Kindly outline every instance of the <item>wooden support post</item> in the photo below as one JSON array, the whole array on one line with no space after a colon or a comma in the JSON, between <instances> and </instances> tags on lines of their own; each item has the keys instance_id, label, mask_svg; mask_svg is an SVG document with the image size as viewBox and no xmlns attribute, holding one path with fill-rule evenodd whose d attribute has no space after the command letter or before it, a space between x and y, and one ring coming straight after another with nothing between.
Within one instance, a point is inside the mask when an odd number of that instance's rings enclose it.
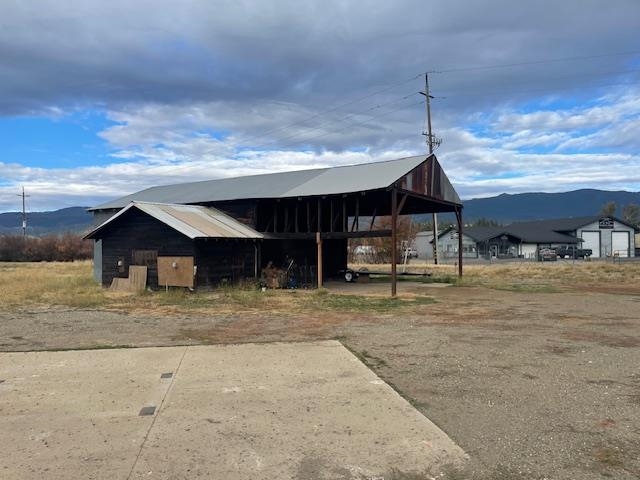
<instances>
[{"instance_id":1,"label":"wooden support post","mask_svg":"<svg viewBox=\"0 0 640 480\"><path fill-rule=\"evenodd\" d=\"M299 218L299 201L297 201L295 207L295 219L294 224L295 232L298 233L299 231L298 216Z\"/></svg>"},{"instance_id":2,"label":"wooden support post","mask_svg":"<svg viewBox=\"0 0 640 480\"><path fill-rule=\"evenodd\" d=\"M434 264L437 265L438 263L438 231L437 214L433 212L432 216L433 228L433 250Z\"/></svg>"},{"instance_id":3,"label":"wooden support post","mask_svg":"<svg viewBox=\"0 0 640 480\"><path fill-rule=\"evenodd\" d=\"M274 206L274 228L273 233L277 232L278 216L278 205L277 202Z\"/></svg>"},{"instance_id":4,"label":"wooden support post","mask_svg":"<svg viewBox=\"0 0 640 480\"><path fill-rule=\"evenodd\" d=\"M336 209L335 215L332 219L332 230L330 231L340 231L339 229L337 230L337 224L340 217L340 211L337 207Z\"/></svg>"},{"instance_id":5,"label":"wooden support post","mask_svg":"<svg viewBox=\"0 0 640 480\"><path fill-rule=\"evenodd\" d=\"M330 212L329 218L330 222L329 231L332 232L334 231L334 220L333 222L334 216L334 208L333 199L330 199Z\"/></svg>"},{"instance_id":6,"label":"wooden support post","mask_svg":"<svg viewBox=\"0 0 640 480\"><path fill-rule=\"evenodd\" d=\"M322 207L321 200L322 199L318 198L317 209L317 232L322 232Z\"/></svg>"},{"instance_id":7,"label":"wooden support post","mask_svg":"<svg viewBox=\"0 0 640 480\"><path fill-rule=\"evenodd\" d=\"M458 229L458 275L461 279L463 275L463 236L462 238L463 233L462 231L463 227L462 218L462 212L460 208L456 208L456 217Z\"/></svg>"},{"instance_id":8,"label":"wooden support post","mask_svg":"<svg viewBox=\"0 0 640 480\"><path fill-rule=\"evenodd\" d=\"M369 231L372 231L376 219L377 211L377 207L374 207L373 216L372 214Z\"/></svg>"},{"instance_id":9,"label":"wooden support post","mask_svg":"<svg viewBox=\"0 0 640 480\"><path fill-rule=\"evenodd\" d=\"M397 209L397 215L401 215L402 210L408 197L408 194L404 194Z\"/></svg>"},{"instance_id":10,"label":"wooden support post","mask_svg":"<svg viewBox=\"0 0 640 480\"><path fill-rule=\"evenodd\" d=\"M342 232L346 232L348 228L347 209L346 203L346 199L343 195L342 202L342 213L343 221Z\"/></svg>"},{"instance_id":11,"label":"wooden support post","mask_svg":"<svg viewBox=\"0 0 640 480\"><path fill-rule=\"evenodd\" d=\"M323 262L322 241L321 234L318 230L316 233L317 253L317 283L319 289L323 286L323 270L322 266Z\"/></svg>"},{"instance_id":12,"label":"wooden support post","mask_svg":"<svg viewBox=\"0 0 640 480\"><path fill-rule=\"evenodd\" d=\"M396 286L397 278L396 264L397 258L397 193L396 188L393 188L391 192L391 205L392 209L391 222L392 223L391 228L392 232L391 245L391 293L392 297L395 297L397 292L397 284Z\"/></svg>"},{"instance_id":13,"label":"wooden support post","mask_svg":"<svg viewBox=\"0 0 640 480\"><path fill-rule=\"evenodd\" d=\"M285 204L284 207L284 232L288 232L289 230L289 206Z\"/></svg>"}]
</instances>

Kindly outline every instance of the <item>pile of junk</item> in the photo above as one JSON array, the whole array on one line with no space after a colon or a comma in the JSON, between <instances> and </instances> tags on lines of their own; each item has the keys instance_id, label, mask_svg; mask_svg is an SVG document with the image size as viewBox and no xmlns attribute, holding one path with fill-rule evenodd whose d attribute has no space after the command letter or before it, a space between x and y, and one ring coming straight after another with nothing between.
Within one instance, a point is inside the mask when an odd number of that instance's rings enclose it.
<instances>
[{"instance_id":1,"label":"pile of junk","mask_svg":"<svg viewBox=\"0 0 640 480\"><path fill-rule=\"evenodd\" d=\"M287 258L280 267L275 266L273 261L269 261L266 267L262 269L260 281L260 286L264 289L284 289L313 288L317 288L317 271L315 265L298 265L292 258Z\"/></svg>"}]
</instances>

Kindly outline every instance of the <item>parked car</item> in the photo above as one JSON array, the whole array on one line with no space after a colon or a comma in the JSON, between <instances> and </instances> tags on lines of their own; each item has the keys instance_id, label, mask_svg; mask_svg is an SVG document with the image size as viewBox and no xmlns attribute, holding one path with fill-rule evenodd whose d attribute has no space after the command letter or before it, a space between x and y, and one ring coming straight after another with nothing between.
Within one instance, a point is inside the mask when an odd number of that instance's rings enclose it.
<instances>
[{"instance_id":1,"label":"parked car","mask_svg":"<svg viewBox=\"0 0 640 480\"><path fill-rule=\"evenodd\" d=\"M360 245L355 247L353 251L354 255L365 255L369 256L374 255L378 252L374 246L364 245Z\"/></svg>"},{"instance_id":2,"label":"parked car","mask_svg":"<svg viewBox=\"0 0 640 480\"><path fill-rule=\"evenodd\" d=\"M573 247L561 247L555 249L558 257L563 258L583 258L590 257L593 253L591 249L584 249Z\"/></svg>"},{"instance_id":3,"label":"parked car","mask_svg":"<svg viewBox=\"0 0 640 480\"><path fill-rule=\"evenodd\" d=\"M411 247L408 247L403 254L404 257L405 253L406 253L407 258L417 258L418 256L418 252L415 248Z\"/></svg>"},{"instance_id":4,"label":"parked car","mask_svg":"<svg viewBox=\"0 0 640 480\"><path fill-rule=\"evenodd\" d=\"M543 248L539 250L539 260L544 262L545 261L556 261L557 259L557 254L555 249L545 248Z\"/></svg>"}]
</instances>

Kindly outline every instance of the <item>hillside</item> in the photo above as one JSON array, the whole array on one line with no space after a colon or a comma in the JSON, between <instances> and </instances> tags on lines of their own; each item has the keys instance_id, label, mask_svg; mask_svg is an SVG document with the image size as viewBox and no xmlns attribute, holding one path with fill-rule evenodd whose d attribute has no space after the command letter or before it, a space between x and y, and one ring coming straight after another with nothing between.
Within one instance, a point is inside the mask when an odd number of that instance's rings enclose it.
<instances>
[{"instance_id":1,"label":"hillside","mask_svg":"<svg viewBox=\"0 0 640 480\"><path fill-rule=\"evenodd\" d=\"M640 205L640 192L614 191L607 191L591 189L585 189L562 193L539 193L505 194L487 198L464 200L464 222L485 218L505 223L516 221L596 215L606 202L613 201L618 205L617 215L621 216L622 207L631 203ZM72 207L48 212L28 212L28 234L33 235L43 235L48 233L77 232L85 231L92 225L92 215L86 211L87 207ZM21 214L17 212L0 213L0 234L21 234ZM415 221L431 221L431 215L419 215L414 218ZM441 215L441 222L455 222L453 215Z\"/></svg>"},{"instance_id":2,"label":"hillside","mask_svg":"<svg viewBox=\"0 0 640 480\"><path fill-rule=\"evenodd\" d=\"M604 204L610 201L615 202L618 208L617 216L621 216L622 207L631 203L640 205L640 192L614 191L607 191L591 189L584 189L560 193L540 193L504 194L494 197L468 200L464 200L464 219L469 220L481 218L489 218L505 223L515 221L559 218L597 215Z\"/></svg>"},{"instance_id":3,"label":"hillside","mask_svg":"<svg viewBox=\"0 0 640 480\"><path fill-rule=\"evenodd\" d=\"M88 207L70 207L54 211L40 212L27 212L27 233L30 235L43 235L48 233L81 232L87 230L92 222L92 215L86 211ZM7 212L5 213L0 213L0 234L22 234L22 214L19 212Z\"/></svg>"}]
</instances>

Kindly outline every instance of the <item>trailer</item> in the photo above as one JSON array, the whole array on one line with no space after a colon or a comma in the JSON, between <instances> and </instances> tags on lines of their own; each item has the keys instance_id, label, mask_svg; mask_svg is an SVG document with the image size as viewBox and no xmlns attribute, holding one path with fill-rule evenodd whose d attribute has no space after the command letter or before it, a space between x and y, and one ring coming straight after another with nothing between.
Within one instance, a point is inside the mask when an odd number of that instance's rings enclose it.
<instances>
[{"instance_id":1,"label":"trailer","mask_svg":"<svg viewBox=\"0 0 640 480\"><path fill-rule=\"evenodd\" d=\"M366 268L364 268L357 270L346 268L348 269L340 270L339 272L343 277L345 281L349 283L357 281L361 277L365 278L369 280L370 275L384 275L388 276L392 274L389 272L371 271ZM411 277L429 277L432 275L430 272L422 273L398 272L396 276Z\"/></svg>"}]
</instances>

